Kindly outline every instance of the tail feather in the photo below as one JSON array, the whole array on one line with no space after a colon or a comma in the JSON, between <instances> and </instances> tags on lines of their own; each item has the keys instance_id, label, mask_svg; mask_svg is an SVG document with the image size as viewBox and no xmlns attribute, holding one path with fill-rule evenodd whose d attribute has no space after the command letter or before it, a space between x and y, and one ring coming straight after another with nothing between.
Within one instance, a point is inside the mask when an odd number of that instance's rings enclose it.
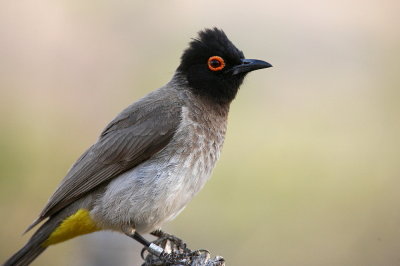
<instances>
[{"instance_id":1,"label":"tail feather","mask_svg":"<svg viewBox=\"0 0 400 266\"><path fill-rule=\"evenodd\" d=\"M33 235L23 248L22 248L6 261L3 266L24 266L28 265L44 251L47 247L43 245L44 242L57 227L62 220L60 215L55 216L57 217L52 217L43 224Z\"/></svg>"},{"instance_id":2,"label":"tail feather","mask_svg":"<svg viewBox=\"0 0 400 266\"><path fill-rule=\"evenodd\" d=\"M32 243L28 242L25 246L16 253L4 263L4 266L24 266L28 265L42 253L42 252L47 248L40 245L32 245Z\"/></svg>"},{"instance_id":3,"label":"tail feather","mask_svg":"<svg viewBox=\"0 0 400 266\"><path fill-rule=\"evenodd\" d=\"M34 222L27 227L23 233L24 234L31 230L31 229L37 225L42 221L45 219L42 217L38 217Z\"/></svg>"}]
</instances>

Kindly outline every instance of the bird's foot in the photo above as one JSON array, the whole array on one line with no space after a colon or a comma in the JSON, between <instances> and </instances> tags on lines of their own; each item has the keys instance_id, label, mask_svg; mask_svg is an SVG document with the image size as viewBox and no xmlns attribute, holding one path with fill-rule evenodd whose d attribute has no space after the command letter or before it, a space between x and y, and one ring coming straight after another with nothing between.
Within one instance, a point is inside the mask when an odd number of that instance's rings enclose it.
<instances>
[{"instance_id":1,"label":"bird's foot","mask_svg":"<svg viewBox=\"0 0 400 266\"><path fill-rule=\"evenodd\" d=\"M167 233L159 229L150 233L153 235L159 238L152 243L156 244L160 246L165 246L166 242L166 241L170 241L173 245L170 246L173 247L176 249L188 250L187 247L186 243L181 239L173 235Z\"/></svg>"},{"instance_id":2,"label":"bird's foot","mask_svg":"<svg viewBox=\"0 0 400 266\"><path fill-rule=\"evenodd\" d=\"M223 258L218 256L214 258L211 258L210 253L206 250L197 250L193 251L189 249L185 243L179 238L175 236L171 235L160 230L158 230L151 233L153 235L159 238L150 244L158 247L162 250L164 250L160 253L152 252L150 245L146 250L150 253L145 257L144 255L146 248L142 250L141 254L144 261L143 266L172 266L195 265L205 265L222 266L226 264Z\"/></svg>"},{"instance_id":3,"label":"bird's foot","mask_svg":"<svg viewBox=\"0 0 400 266\"><path fill-rule=\"evenodd\" d=\"M167 233L160 230L153 231L151 234L159 238L152 242L152 244L164 248L164 250L158 257L154 252L150 252L153 256L146 256L146 259L145 258L145 252L150 250L147 248L143 248L141 252L142 258L146 260L150 259L153 262L162 262L162 265L188 265L189 261L191 261L191 257L198 253L198 251L193 252L193 251L189 249L184 241L177 237L173 235Z\"/></svg>"}]
</instances>

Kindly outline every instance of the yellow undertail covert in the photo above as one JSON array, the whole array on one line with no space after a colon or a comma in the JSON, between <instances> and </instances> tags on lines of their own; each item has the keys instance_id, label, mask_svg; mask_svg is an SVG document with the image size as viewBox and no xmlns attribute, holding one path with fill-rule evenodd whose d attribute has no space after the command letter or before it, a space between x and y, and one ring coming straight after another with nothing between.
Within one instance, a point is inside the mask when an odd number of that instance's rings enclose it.
<instances>
[{"instance_id":1,"label":"yellow undertail covert","mask_svg":"<svg viewBox=\"0 0 400 266\"><path fill-rule=\"evenodd\" d=\"M76 213L66 218L51 234L47 240L43 242L42 246L48 247L47 246L59 243L75 237L81 235L91 233L100 230L100 229L91 218L87 209L79 209Z\"/></svg>"}]
</instances>

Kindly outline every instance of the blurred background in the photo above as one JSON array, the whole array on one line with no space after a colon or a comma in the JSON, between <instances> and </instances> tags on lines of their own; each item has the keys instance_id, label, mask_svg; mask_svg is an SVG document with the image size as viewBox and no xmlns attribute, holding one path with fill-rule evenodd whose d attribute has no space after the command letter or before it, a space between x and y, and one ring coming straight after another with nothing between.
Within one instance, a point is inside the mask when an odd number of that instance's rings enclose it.
<instances>
[{"instance_id":1,"label":"blurred background","mask_svg":"<svg viewBox=\"0 0 400 266\"><path fill-rule=\"evenodd\" d=\"M85 149L92 144L105 126L116 114L132 102L169 81L179 63L180 54L198 31L206 27L220 26L248 58L263 59L273 64L274 68L251 73L231 106L230 120L224 150L211 179L206 186L177 219L167 225L164 229L184 239L192 249L206 248L214 255L222 255L229 265L319 266L400 265L400 104L400 57L399 0L318 1L314 0L249 1L73 1L22 1L2 1L0 11L0 213L0 263L23 245L31 233L22 237L21 233L33 221L71 165ZM140 265L139 254L141 247L127 237L113 233L96 233L49 248L33 265Z\"/></svg>"}]
</instances>

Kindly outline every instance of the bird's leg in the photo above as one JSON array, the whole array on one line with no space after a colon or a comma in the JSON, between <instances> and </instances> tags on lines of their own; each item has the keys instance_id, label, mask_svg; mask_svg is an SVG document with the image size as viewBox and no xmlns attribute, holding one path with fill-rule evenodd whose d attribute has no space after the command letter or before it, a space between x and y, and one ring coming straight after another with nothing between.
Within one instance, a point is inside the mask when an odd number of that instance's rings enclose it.
<instances>
[{"instance_id":1,"label":"bird's leg","mask_svg":"<svg viewBox=\"0 0 400 266\"><path fill-rule=\"evenodd\" d=\"M164 253L164 249L157 245L153 243L148 241L135 231L132 235L132 233L130 234L125 234L134 239L143 245L144 245L147 250L151 253L159 257Z\"/></svg>"}]
</instances>

